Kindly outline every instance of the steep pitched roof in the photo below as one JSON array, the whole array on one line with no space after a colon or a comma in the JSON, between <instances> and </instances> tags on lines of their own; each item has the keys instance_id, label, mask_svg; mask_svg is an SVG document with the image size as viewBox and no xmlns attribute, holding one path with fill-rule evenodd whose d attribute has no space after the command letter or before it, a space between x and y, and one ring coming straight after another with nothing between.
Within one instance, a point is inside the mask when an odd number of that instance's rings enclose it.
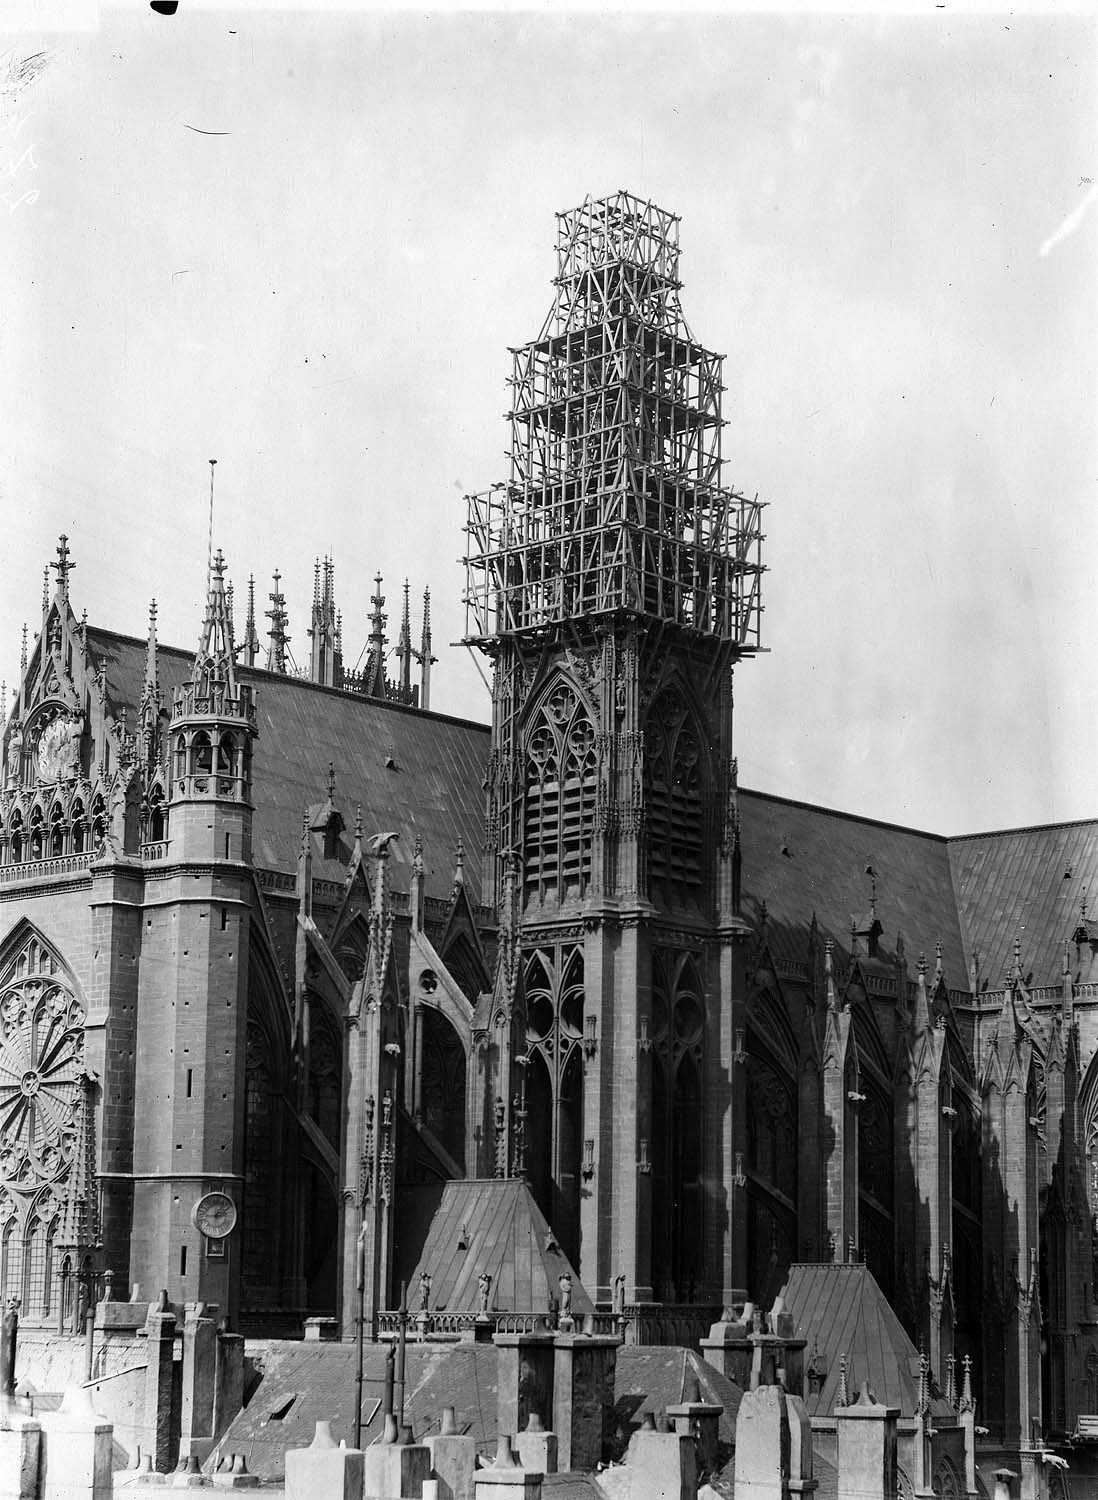
<instances>
[{"instance_id":1,"label":"steep pitched roof","mask_svg":"<svg viewBox=\"0 0 1098 1500\"><path fill-rule=\"evenodd\" d=\"M981 988L999 989L1011 960L1014 938L1019 937L1022 969L1038 987L1059 983L1065 945L1079 924L1080 906L1084 887L1098 899L1098 820L1087 821L982 834L950 839L949 851L967 960L978 949ZM1083 948L1080 981L1098 980L1098 966L1088 948ZM1071 956L1073 970L1077 962L1073 946Z\"/></svg>"},{"instance_id":2,"label":"steep pitched roof","mask_svg":"<svg viewBox=\"0 0 1098 1500\"><path fill-rule=\"evenodd\" d=\"M809 923L816 911L821 942L830 935L838 948L849 951L851 917L866 909L870 888L867 864L876 871L878 913L884 929L880 952L891 959L897 933L903 931L909 953L942 942L947 982L962 989L967 983L967 963L955 902L947 842L943 837L739 788L743 850L743 878L745 914L756 918L764 900L767 906L769 943L775 956L807 964L809 948Z\"/></svg>"},{"instance_id":3,"label":"steep pitched roof","mask_svg":"<svg viewBox=\"0 0 1098 1500\"><path fill-rule=\"evenodd\" d=\"M365 834L394 828L402 834L391 850L396 888L409 888L415 832L423 838L427 895L445 900L452 892L452 854L460 837L465 845L465 875L475 899L481 891L482 785L490 731L483 725L373 700L276 673L237 667L238 680L255 688L258 736L254 747L253 780L256 808L253 827L254 859L258 866L292 872L297 866L303 809L323 802L330 761L336 766L336 801L349 827L361 802ZM107 664L107 701L114 712L125 705L134 723L146 673L146 642L89 627L86 635L94 662ZM158 667L165 698L192 674L194 653L159 646ZM344 862L317 858L312 869L316 878L343 879Z\"/></svg>"},{"instance_id":4,"label":"steep pitched roof","mask_svg":"<svg viewBox=\"0 0 1098 1500\"><path fill-rule=\"evenodd\" d=\"M593 1311L593 1303L555 1240L526 1183L518 1179L467 1179L446 1183L416 1268L408 1280L411 1296L422 1270L431 1276L431 1308L456 1312L475 1312L480 1306L478 1279L483 1271L493 1277L488 1307L493 1310L546 1312L551 1297L559 1297L559 1277L566 1272L573 1276L572 1308L575 1315Z\"/></svg>"},{"instance_id":5,"label":"steep pitched roof","mask_svg":"<svg viewBox=\"0 0 1098 1500\"><path fill-rule=\"evenodd\" d=\"M806 1339L806 1361L817 1352L826 1359L826 1376L818 1392L804 1394L809 1416L828 1416L835 1407L840 1375L840 1356L846 1356L849 1389L854 1390L866 1379L879 1402L899 1407L902 1418L914 1416L919 1386L919 1354L868 1268L859 1264L793 1264L782 1292L787 1312L793 1316L797 1337ZM950 1409L936 1397L931 1410L945 1416Z\"/></svg>"}]
</instances>

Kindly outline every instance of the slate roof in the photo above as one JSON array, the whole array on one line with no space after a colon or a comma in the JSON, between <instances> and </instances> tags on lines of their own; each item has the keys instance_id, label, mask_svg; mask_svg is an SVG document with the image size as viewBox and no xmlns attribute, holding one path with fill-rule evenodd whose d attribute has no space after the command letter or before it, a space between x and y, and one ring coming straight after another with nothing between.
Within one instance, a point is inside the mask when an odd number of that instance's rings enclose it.
<instances>
[{"instance_id":1,"label":"slate roof","mask_svg":"<svg viewBox=\"0 0 1098 1500\"><path fill-rule=\"evenodd\" d=\"M1065 948L1080 921L1080 905L1084 888L1092 894L1090 909L1098 909L1098 819L950 839L949 851L967 958L978 949L981 988L1000 989L1007 966L1012 962L1015 936L1019 937L1022 975L1032 974L1031 983L1038 986L1059 984ZM1078 954L1072 944L1069 955L1073 971L1081 982L1098 980L1098 963L1088 947Z\"/></svg>"},{"instance_id":2,"label":"slate roof","mask_svg":"<svg viewBox=\"0 0 1098 1500\"><path fill-rule=\"evenodd\" d=\"M687 1380L692 1375L697 1378L701 1401L723 1407L718 1426L719 1440L732 1444L735 1440L735 1422L743 1392L739 1386L711 1366L694 1351L681 1347L623 1345L618 1349L615 1382L615 1420L625 1426L638 1426L648 1410L657 1416L669 1406L683 1402Z\"/></svg>"},{"instance_id":3,"label":"slate roof","mask_svg":"<svg viewBox=\"0 0 1098 1500\"><path fill-rule=\"evenodd\" d=\"M741 788L739 801L743 844L744 914L757 921L762 901L767 905L769 942L774 955L805 964L808 960L808 930L813 910L817 916L821 942L830 935L840 950L849 951L851 918L867 911L872 885L866 866L871 865L877 875L877 913L884 929L879 950L890 957L894 954L897 933L902 931L910 965L921 950L932 955L936 941L942 941L946 983L959 989L967 985L966 959L954 896L947 841L942 837L788 800Z\"/></svg>"},{"instance_id":4,"label":"slate roof","mask_svg":"<svg viewBox=\"0 0 1098 1500\"><path fill-rule=\"evenodd\" d=\"M967 989L969 956L978 948L981 974L991 989L1000 988L1016 934L1021 936L1023 969L1036 985L1058 983L1065 944L1078 924L1082 888L1087 886L1098 909L1098 820L949 838L740 788L745 915L757 921L765 900L771 949L776 957L806 963L809 923L815 910L822 939L831 936L842 953L849 949L851 916L867 913L870 891L869 864L876 873L877 912L883 927L880 951L886 963L894 956L897 933L903 931L909 963L941 941L946 981L953 989ZM256 687L259 736L255 748L255 860L261 866L290 872L296 867L303 809L319 807L326 795L329 761L335 762L336 805L346 823L340 859L323 861L319 835L314 842L314 876L342 880L358 802L362 802L364 834L396 828L402 835L392 848L394 886L407 890L415 832L423 836L428 896L450 895L453 854L459 835L465 845L465 874L474 899L482 899L483 782L490 732L486 725L380 702L262 670L238 668L240 679ZM146 642L88 626L87 638L93 662L106 662L108 703L135 725L145 670ZM191 672L193 652L159 646L158 664L164 700ZM1098 979L1098 961L1084 948L1079 977Z\"/></svg>"},{"instance_id":5,"label":"slate roof","mask_svg":"<svg viewBox=\"0 0 1098 1500\"><path fill-rule=\"evenodd\" d=\"M330 1420L335 1438L352 1442L357 1352L354 1344L249 1340L245 1360L262 1376L247 1402L220 1439L207 1466L209 1470L220 1452L243 1452L250 1471L268 1480L283 1474L285 1450L307 1446L313 1440L316 1420ZM444 1406L454 1406L457 1430L474 1436L478 1452L494 1456L497 1437L497 1349L492 1343L411 1343L407 1344L405 1416L419 1441L438 1431ZM658 1410L681 1399L683 1372L691 1368L698 1376L703 1398L726 1406L719 1435L730 1442L734 1431L730 1412L742 1393L692 1351L677 1347L647 1348L619 1347L615 1389L615 1411L637 1421L648 1407ZM386 1344L368 1344L364 1346L363 1443L373 1442L381 1431ZM561 1477L555 1500L596 1500L598 1492L574 1474Z\"/></svg>"},{"instance_id":6,"label":"slate roof","mask_svg":"<svg viewBox=\"0 0 1098 1500\"><path fill-rule=\"evenodd\" d=\"M262 1378L247 1404L227 1428L206 1467L210 1470L219 1452L243 1452L250 1472L267 1479L283 1475L285 1451L311 1444L317 1420L330 1420L335 1438L353 1442L356 1352L354 1344L273 1341L248 1345L247 1354L262 1367ZM405 1416L418 1440L438 1431L443 1406L454 1406L458 1431L472 1433L479 1452L495 1454L497 1420L496 1347L471 1342L459 1344L407 1344ZM369 1344L364 1346L363 1443L370 1444L380 1435L387 1345Z\"/></svg>"},{"instance_id":7,"label":"slate roof","mask_svg":"<svg viewBox=\"0 0 1098 1500\"><path fill-rule=\"evenodd\" d=\"M880 1403L898 1407L903 1418L913 1418L918 1399L919 1354L868 1268L859 1264L793 1264L782 1292L786 1311L793 1315L797 1337L806 1339L805 1360L806 1371L815 1351L826 1361L826 1377L816 1394L809 1392L807 1379L804 1400L810 1416L826 1416L835 1409L840 1373L840 1356L846 1355L848 1388L853 1396L865 1379ZM944 1401L935 1397L931 1404L933 1413L945 1417L952 1413Z\"/></svg>"},{"instance_id":8,"label":"slate roof","mask_svg":"<svg viewBox=\"0 0 1098 1500\"><path fill-rule=\"evenodd\" d=\"M484 804L483 779L490 731L484 725L376 701L275 673L238 667L238 679L255 687L258 731L253 763L256 810L253 823L254 860L258 866L289 872L297 868L303 811L325 801L330 761L335 767L335 804L345 823L343 860L320 859L321 839L315 840L314 878L342 880L353 834L356 804L361 803L365 837L395 828L402 836L391 847L391 874L396 889L408 890L415 833L423 837L427 895L445 899L451 892L454 852L460 835L465 847L465 877L474 900L480 899ZM115 713L124 705L131 729L136 722L145 671L146 643L88 626L87 639L93 663L106 662L108 704ZM170 708L172 689L190 676L194 653L159 646L157 656L162 696Z\"/></svg>"},{"instance_id":9,"label":"slate roof","mask_svg":"<svg viewBox=\"0 0 1098 1500\"><path fill-rule=\"evenodd\" d=\"M594 1311L591 1299L556 1242L526 1183L518 1179L469 1179L446 1182L420 1257L408 1281L411 1298L422 1270L431 1275L431 1308L441 1311L474 1312L480 1309L478 1278L483 1271L493 1276L489 1306L492 1311L546 1312L551 1297L559 1297L559 1277L567 1271L573 1277L572 1308L576 1315Z\"/></svg>"}]
</instances>

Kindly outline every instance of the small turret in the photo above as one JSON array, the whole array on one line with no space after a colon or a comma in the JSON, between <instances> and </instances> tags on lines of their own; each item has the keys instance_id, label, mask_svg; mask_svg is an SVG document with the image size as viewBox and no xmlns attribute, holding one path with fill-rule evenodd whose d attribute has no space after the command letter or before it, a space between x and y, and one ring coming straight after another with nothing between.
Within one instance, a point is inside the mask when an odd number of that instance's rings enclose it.
<instances>
[{"instance_id":1,"label":"small turret","mask_svg":"<svg viewBox=\"0 0 1098 1500\"><path fill-rule=\"evenodd\" d=\"M251 742L257 732L253 688L237 682L231 628L224 585L224 561L219 550L212 564L203 629L190 680L175 690L170 727L172 766L171 798L173 855L183 858L250 859L251 795ZM217 816L209 816L213 806L220 810ZM188 807L193 808L193 817L185 815Z\"/></svg>"}]
</instances>

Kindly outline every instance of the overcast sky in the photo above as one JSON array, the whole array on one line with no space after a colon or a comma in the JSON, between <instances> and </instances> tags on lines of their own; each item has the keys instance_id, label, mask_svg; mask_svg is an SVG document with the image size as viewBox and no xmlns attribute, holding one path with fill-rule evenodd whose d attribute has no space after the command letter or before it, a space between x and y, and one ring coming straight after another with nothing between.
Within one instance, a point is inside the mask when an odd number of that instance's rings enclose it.
<instances>
[{"instance_id":1,"label":"overcast sky","mask_svg":"<svg viewBox=\"0 0 1098 1500\"><path fill-rule=\"evenodd\" d=\"M2 120L0 446L0 673L16 677L21 622L38 629L42 571L62 530L72 537L74 606L96 624L143 636L151 594L159 599L161 640L192 647L197 637L206 564L209 457L218 458L215 542L225 550L240 612L250 571L266 600L273 568L283 571L296 659L306 661L313 556L332 552L349 666L364 644L372 574L383 572L394 634L401 582L433 589L436 708L486 719L488 698L468 653L445 648L462 635L463 493L505 477L508 348L535 337L552 299L554 212L623 186L681 214L683 308L697 338L725 355L727 480L766 500L765 654L737 671L737 734L742 782L756 788L947 833L1094 816L1098 614L1096 475L1095 23L1087 18L708 16L341 15L201 11L183 0L176 17L105 12L98 30L5 37L6 69L42 49L49 59L35 82L8 91Z\"/></svg>"}]
</instances>

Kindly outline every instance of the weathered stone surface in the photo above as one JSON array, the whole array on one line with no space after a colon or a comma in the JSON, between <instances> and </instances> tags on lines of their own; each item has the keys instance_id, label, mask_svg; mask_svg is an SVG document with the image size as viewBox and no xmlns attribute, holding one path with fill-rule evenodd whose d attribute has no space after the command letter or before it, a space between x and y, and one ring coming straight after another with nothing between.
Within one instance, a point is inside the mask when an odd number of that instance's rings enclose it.
<instances>
[{"instance_id":1,"label":"weathered stone surface","mask_svg":"<svg viewBox=\"0 0 1098 1500\"><path fill-rule=\"evenodd\" d=\"M12 1414L5 1415L0 1432L0 1500L36 1500L38 1492L41 1432L41 1424L33 1418Z\"/></svg>"},{"instance_id":2,"label":"weathered stone surface","mask_svg":"<svg viewBox=\"0 0 1098 1500\"><path fill-rule=\"evenodd\" d=\"M86 1390L81 1387L69 1387L58 1411L44 1414L41 1419L40 1477L39 1500L109 1500L113 1492L112 1464L113 1426L94 1411Z\"/></svg>"},{"instance_id":3,"label":"weathered stone surface","mask_svg":"<svg viewBox=\"0 0 1098 1500\"><path fill-rule=\"evenodd\" d=\"M287 1451L285 1459L285 1500L354 1500L362 1500L364 1467L362 1450L341 1447L335 1442L328 1422L318 1422L313 1443L307 1448Z\"/></svg>"}]
</instances>

